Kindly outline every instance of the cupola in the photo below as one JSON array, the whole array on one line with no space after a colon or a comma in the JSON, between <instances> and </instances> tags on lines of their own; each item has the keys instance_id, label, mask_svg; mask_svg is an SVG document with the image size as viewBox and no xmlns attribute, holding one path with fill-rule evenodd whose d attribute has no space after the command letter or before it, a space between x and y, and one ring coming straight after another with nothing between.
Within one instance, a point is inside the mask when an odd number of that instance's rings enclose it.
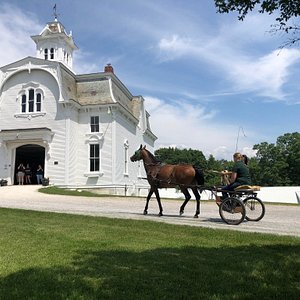
<instances>
[{"instance_id":1,"label":"cupola","mask_svg":"<svg viewBox=\"0 0 300 300\"><path fill-rule=\"evenodd\" d=\"M71 31L68 35L63 25L58 21L56 16L54 21L48 23L39 35L31 36L31 37L36 44L36 54L37 58L61 62L69 68L72 69L73 59L73 51L79 49L74 42Z\"/></svg>"}]
</instances>

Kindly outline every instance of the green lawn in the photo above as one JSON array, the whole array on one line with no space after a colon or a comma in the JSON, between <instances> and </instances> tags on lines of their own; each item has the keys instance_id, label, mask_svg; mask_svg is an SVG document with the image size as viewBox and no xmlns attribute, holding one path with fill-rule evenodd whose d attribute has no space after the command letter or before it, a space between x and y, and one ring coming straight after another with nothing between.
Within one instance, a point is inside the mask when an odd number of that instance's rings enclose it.
<instances>
[{"instance_id":1,"label":"green lawn","mask_svg":"<svg viewBox=\"0 0 300 300\"><path fill-rule=\"evenodd\" d=\"M44 187L39 189L38 191L42 193L49 194L67 195L74 196L95 197L103 197L103 195L94 193L91 191L76 189L69 189L61 188L53 186L48 186L50 187Z\"/></svg>"},{"instance_id":2,"label":"green lawn","mask_svg":"<svg viewBox=\"0 0 300 300\"><path fill-rule=\"evenodd\" d=\"M5 209L0 209L0 299L274 299L300 299L300 238L288 237L181 226L145 221L120 220L95 217Z\"/></svg>"}]
</instances>

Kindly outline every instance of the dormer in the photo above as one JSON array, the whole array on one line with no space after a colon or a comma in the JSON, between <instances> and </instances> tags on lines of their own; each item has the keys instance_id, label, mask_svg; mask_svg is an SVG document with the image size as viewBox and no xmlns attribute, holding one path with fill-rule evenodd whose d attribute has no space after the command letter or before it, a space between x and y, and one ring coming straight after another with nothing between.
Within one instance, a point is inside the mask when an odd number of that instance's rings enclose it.
<instances>
[{"instance_id":1,"label":"dormer","mask_svg":"<svg viewBox=\"0 0 300 300\"><path fill-rule=\"evenodd\" d=\"M36 53L37 58L61 62L69 68L72 69L73 57L73 51L79 49L74 42L71 31L69 35L67 34L63 25L55 18L54 22L49 22L42 31L39 35L31 36L31 37L36 44L37 55Z\"/></svg>"}]
</instances>

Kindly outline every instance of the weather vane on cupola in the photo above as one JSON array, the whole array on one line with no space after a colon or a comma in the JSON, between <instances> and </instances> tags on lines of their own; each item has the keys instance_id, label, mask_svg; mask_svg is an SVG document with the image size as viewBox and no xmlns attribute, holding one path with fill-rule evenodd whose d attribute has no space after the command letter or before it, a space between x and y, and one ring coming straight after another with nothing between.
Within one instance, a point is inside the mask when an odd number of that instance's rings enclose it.
<instances>
[{"instance_id":1,"label":"weather vane on cupola","mask_svg":"<svg viewBox=\"0 0 300 300\"><path fill-rule=\"evenodd\" d=\"M56 22L58 21L58 19L59 13L58 15L57 10L56 3L53 8L53 15Z\"/></svg>"}]
</instances>

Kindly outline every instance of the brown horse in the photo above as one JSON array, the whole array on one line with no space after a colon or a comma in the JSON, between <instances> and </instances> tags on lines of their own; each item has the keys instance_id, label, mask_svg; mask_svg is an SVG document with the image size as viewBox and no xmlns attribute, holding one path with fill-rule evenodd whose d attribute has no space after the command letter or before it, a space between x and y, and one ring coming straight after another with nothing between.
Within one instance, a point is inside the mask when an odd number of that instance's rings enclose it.
<instances>
[{"instance_id":1,"label":"brown horse","mask_svg":"<svg viewBox=\"0 0 300 300\"><path fill-rule=\"evenodd\" d=\"M147 176L147 179L150 185L150 190L148 194L144 211L144 215L147 215L149 201L153 193L155 193L159 208L159 216L163 216L163 211L158 190L160 188L172 188L179 187L186 199L180 208L180 215L184 214L184 209L186 205L191 198L188 188L191 188L196 198L196 212L194 217L197 218L200 212L200 195L197 186L204 184L204 178L202 170L189 164L179 164L175 165L167 164L161 164L146 148L141 146L130 159L132 162L140 160L143 160L144 165Z\"/></svg>"}]
</instances>

